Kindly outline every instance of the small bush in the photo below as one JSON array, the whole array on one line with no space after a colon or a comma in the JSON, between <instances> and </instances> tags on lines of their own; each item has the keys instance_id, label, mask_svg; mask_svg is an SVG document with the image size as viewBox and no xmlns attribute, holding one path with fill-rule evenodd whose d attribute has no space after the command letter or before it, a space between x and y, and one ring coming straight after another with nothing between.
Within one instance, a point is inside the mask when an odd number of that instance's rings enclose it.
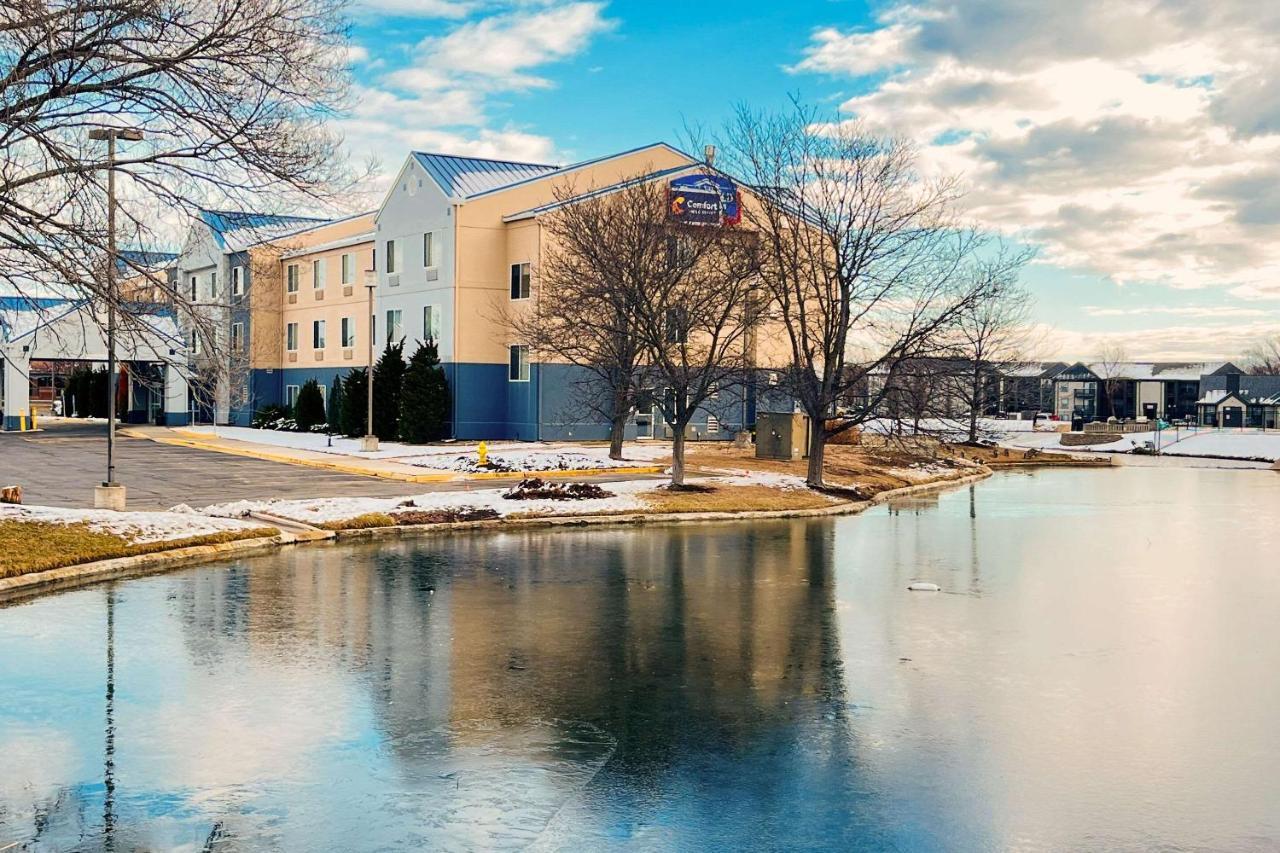
<instances>
[{"instance_id":1,"label":"small bush","mask_svg":"<svg viewBox=\"0 0 1280 853\"><path fill-rule=\"evenodd\" d=\"M495 510L488 508L478 508L465 507L454 509L408 510L394 514L395 523L399 525L421 525L490 520L498 519L500 515Z\"/></svg>"},{"instance_id":2,"label":"small bush","mask_svg":"<svg viewBox=\"0 0 1280 853\"><path fill-rule=\"evenodd\" d=\"M272 405L259 408L251 420L251 427L261 429L268 429L277 428L270 425L292 416L287 407Z\"/></svg>"},{"instance_id":3,"label":"small bush","mask_svg":"<svg viewBox=\"0 0 1280 853\"><path fill-rule=\"evenodd\" d=\"M527 478L503 494L504 499L515 500L550 499L555 500L581 500L609 498L615 496L598 485L586 483L550 483L538 478Z\"/></svg>"}]
</instances>

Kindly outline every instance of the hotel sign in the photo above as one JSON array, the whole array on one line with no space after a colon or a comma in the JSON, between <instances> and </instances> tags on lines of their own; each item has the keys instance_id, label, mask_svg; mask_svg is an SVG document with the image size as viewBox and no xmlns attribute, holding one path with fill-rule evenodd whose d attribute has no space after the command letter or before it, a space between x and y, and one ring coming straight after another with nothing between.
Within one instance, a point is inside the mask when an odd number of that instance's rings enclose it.
<instances>
[{"instance_id":1,"label":"hotel sign","mask_svg":"<svg viewBox=\"0 0 1280 853\"><path fill-rule=\"evenodd\" d=\"M677 178L670 182L668 190L669 212L670 218L683 224L694 225L737 225L741 219L741 205L739 192L735 184L727 178L717 175L690 175Z\"/></svg>"}]
</instances>

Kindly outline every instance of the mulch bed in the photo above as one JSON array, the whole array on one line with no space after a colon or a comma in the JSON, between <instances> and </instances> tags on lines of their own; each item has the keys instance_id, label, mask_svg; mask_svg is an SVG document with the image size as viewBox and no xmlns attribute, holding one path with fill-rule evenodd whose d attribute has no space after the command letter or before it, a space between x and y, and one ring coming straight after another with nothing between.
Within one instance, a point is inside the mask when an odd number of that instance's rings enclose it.
<instances>
[{"instance_id":1,"label":"mulch bed","mask_svg":"<svg viewBox=\"0 0 1280 853\"><path fill-rule=\"evenodd\" d=\"M615 495L595 484L547 482L539 478L527 478L503 494L504 499L515 500L549 499L554 500L580 500L609 498Z\"/></svg>"}]
</instances>

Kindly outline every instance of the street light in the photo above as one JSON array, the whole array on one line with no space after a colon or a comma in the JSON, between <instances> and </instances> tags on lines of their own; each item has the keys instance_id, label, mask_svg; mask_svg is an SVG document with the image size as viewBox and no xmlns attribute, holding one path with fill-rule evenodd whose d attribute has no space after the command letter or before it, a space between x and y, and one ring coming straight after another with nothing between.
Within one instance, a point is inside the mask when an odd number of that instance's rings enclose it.
<instances>
[{"instance_id":1,"label":"street light","mask_svg":"<svg viewBox=\"0 0 1280 853\"><path fill-rule=\"evenodd\" d=\"M143 132L135 128L100 128L89 131L89 139L97 141L106 141L108 146L107 168L108 224L107 307L108 396L107 479L95 491L95 508L124 510L126 497L125 487L115 482L114 450L116 414L117 369L115 347L115 304L119 257L116 241L115 157L117 140L138 141L143 140Z\"/></svg>"},{"instance_id":2,"label":"street light","mask_svg":"<svg viewBox=\"0 0 1280 853\"><path fill-rule=\"evenodd\" d=\"M377 275L375 270L366 270L364 283L368 293L368 308L369 326L367 338L367 412L366 433L361 440L361 452L376 452L379 448L379 441L373 430L373 363L375 321L374 308L374 294L377 287Z\"/></svg>"}]
</instances>

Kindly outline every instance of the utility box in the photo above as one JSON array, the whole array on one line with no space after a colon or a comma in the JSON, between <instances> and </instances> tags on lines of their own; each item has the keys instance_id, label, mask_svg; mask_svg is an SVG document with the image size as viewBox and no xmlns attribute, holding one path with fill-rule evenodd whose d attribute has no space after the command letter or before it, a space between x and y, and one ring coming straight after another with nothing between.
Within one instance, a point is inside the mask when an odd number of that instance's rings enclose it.
<instances>
[{"instance_id":1,"label":"utility box","mask_svg":"<svg viewBox=\"0 0 1280 853\"><path fill-rule=\"evenodd\" d=\"M779 413L757 412L756 444L756 457L761 458L785 460L801 459L807 457L808 419L806 415L795 413Z\"/></svg>"}]
</instances>

